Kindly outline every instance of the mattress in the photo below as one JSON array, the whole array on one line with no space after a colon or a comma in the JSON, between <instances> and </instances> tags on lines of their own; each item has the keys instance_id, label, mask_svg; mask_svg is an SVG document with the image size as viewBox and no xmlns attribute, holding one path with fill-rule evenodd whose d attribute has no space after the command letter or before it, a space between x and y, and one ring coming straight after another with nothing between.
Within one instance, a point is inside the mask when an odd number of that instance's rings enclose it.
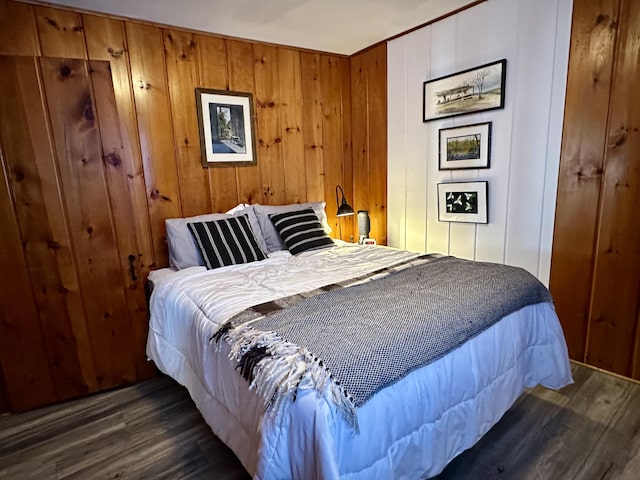
<instances>
[{"instance_id":1,"label":"mattress","mask_svg":"<svg viewBox=\"0 0 640 480\"><path fill-rule=\"evenodd\" d=\"M228 319L250 306L354 278L413 258L417 254L385 247L372 247L341 243L338 247L291 256L287 251L273 252L267 260L206 271L205 267L192 267L178 271L165 269L150 273L150 280L154 286L150 304L151 315L147 353L161 370L186 387L209 426L235 453L247 471L257 479L317 479L426 478L438 474L452 458L470 447L499 420L525 388L540 384L550 388L560 388L572 381L564 337L552 303L539 303L516 311L437 361L416 370L394 384L379 391L358 409L359 431L354 430L337 411L332 402L314 390L305 390L279 417L266 412L262 401L234 369L226 343L217 353L210 343L211 335Z\"/></svg>"}]
</instances>

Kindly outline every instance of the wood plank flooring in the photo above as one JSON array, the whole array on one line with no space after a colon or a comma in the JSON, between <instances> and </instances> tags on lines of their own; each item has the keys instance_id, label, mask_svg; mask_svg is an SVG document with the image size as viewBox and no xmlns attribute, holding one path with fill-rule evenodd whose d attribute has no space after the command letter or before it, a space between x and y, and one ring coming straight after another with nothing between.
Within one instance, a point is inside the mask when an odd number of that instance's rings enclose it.
<instances>
[{"instance_id":1,"label":"wood plank flooring","mask_svg":"<svg viewBox=\"0 0 640 480\"><path fill-rule=\"evenodd\" d=\"M184 389L164 376L137 385L26 413L0 417L0 478L7 480L40 479L191 479L244 480L250 478L231 451L210 431ZM524 394L493 429L472 449L459 456L436 478L440 480L465 479L602 479L631 480L640 478L640 385L575 363L573 369L575 384L558 392L537 388Z\"/></svg>"}]
</instances>

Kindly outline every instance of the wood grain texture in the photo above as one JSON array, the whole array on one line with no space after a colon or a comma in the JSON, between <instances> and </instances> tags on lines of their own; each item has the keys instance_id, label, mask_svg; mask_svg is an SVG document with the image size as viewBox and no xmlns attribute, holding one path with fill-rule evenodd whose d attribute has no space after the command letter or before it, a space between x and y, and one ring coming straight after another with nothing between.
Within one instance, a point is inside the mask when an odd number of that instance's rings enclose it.
<instances>
[{"instance_id":1,"label":"wood grain texture","mask_svg":"<svg viewBox=\"0 0 640 480\"><path fill-rule=\"evenodd\" d=\"M67 75L52 70L57 60L45 60L46 78L9 86L9 77L0 82L0 92L12 112L21 102L44 117L28 115L27 127L11 138L0 139L0 148L14 152L2 162L11 186L9 197L20 202L9 210L25 243L21 273L31 287L39 333L35 341L45 345L44 364L25 362L22 378L18 362L0 383L11 409L30 408L42 402L36 393L27 401L23 381L30 381L33 365L47 366L55 391L48 401L57 401L154 374L143 353L147 313L140 286L150 269L169 265L164 219L212 211L225 211L241 202L284 203L326 200L334 234L348 240L354 235L355 217L335 221L335 185L342 184L349 202L354 204L354 181L351 145L351 59L345 57L191 32L42 5L0 0L0 53L109 62L92 64L91 76L70 61ZM258 165L251 167L201 168L194 93L195 86L250 92L266 106L254 119L254 129L269 147L258 151ZM27 176L18 183L11 172L14 166ZM0 350L0 364L7 365L9 355ZM129 269L129 256L133 256L134 280ZM32 94L45 86L47 91L40 97ZM90 111L94 116L93 123L82 115Z\"/></svg>"},{"instance_id":2,"label":"wood grain texture","mask_svg":"<svg viewBox=\"0 0 640 480\"><path fill-rule=\"evenodd\" d=\"M250 92L255 92L254 61L253 44L234 40L226 40L227 51L228 73L229 89L233 91ZM263 185L261 177L261 159L260 155L261 149L256 146L258 157L257 165L238 167L237 173L238 183L238 201L242 203L258 203L263 201ZM257 100L254 96L254 113L258 108ZM257 123L254 118L254 129ZM256 131L256 137L260 134Z\"/></svg>"},{"instance_id":3,"label":"wood grain texture","mask_svg":"<svg viewBox=\"0 0 640 480\"><path fill-rule=\"evenodd\" d=\"M126 178L127 186L117 193L128 194L131 209L125 217L130 225L129 231L118 234L135 237L137 248L136 266L145 278L145 272L155 267L155 261L147 201L146 189L141 156L132 86L129 69L129 57L126 45L125 26L123 22L103 17L84 15L83 18L89 59L108 61L112 79L119 124L120 162L116 167L120 177ZM117 217L123 212L117 212L113 215ZM127 200L117 200L122 203ZM108 174L111 169L107 166Z\"/></svg>"},{"instance_id":4,"label":"wood grain texture","mask_svg":"<svg viewBox=\"0 0 640 480\"><path fill-rule=\"evenodd\" d=\"M304 52L300 54L302 81L303 125L302 129L304 145L303 155L305 168L306 197L311 201L319 201L325 199L323 177L324 173L323 160L324 156L323 149L323 105L321 67L321 55ZM333 198L327 198L327 203L333 203Z\"/></svg>"},{"instance_id":5,"label":"wood grain texture","mask_svg":"<svg viewBox=\"0 0 640 480\"><path fill-rule=\"evenodd\" d=\"M39 45L35 19L34 6L10 0L0 0L0 54L5 55L16 55L35 56L39 55Z\"/></svg>"},{"instance_id":6,"label":"wood grain texture","mask_svg":"<svg viewBox=\"0 0 640 480\"><path fill-rule=\"evenodd\" d=\"M51 59L43 57L40 61L44 88L48 101L51 129L65 201L70 233L78 269L78 275L96 372L97 384L99 388L135 381L135 367L126 356L113 355L118 351L130 352L131 342L128 313L120 273L120 262L102 159L102 146L95 114L94 95L88 71L88 65L82 60Z\"/></svg>"},{"instance_id":7,"label":"wood grain texture","mask_svg":"<svg viewBox=\"0 0 640 480\"><path fill-rule=\"evenodd\" d=\"M224 39L200 35L196 37L197 47L197 58L199 87L223 90L229 90L229 84L227 52L226 43ZM236 206L239 202L237 175L239 171L233 167L208 168L208 174L212 207L212 211L226 211Z\"/></svg>"},{"instance_id":8,"label":"wood grain texture","mask_svg":"<svg viewBox=\"0 0 640 480\"><path fill-rule=\"evenodd\" d=\"M6 394L5 400L8 407L15 412L54 402L57 398L53 376L50 370L43 334L22 246L22 241L14 209L12 195L9 185L9 172L4 160L7 153L3 144L2 155L3 163L0 172L0 215L4 222L3 233L0 237L0 266L3 272L13 272L0 278L0 353L0 367L5 385L1 388ZM4 83L8 80L10 68L6 61L0 57L2 71L6 73L0 77L0 82ZM0 124L0 140L7 136ZM4 114L0 118L4 125ZM5 112L4 108L0 108L0 112ZM30 355L23 354L31 351Z\"/></svg>"},{"instance_id":9,"label":"wood grain texture","mask_svg":"<svg viewBox=\"0 0 640 480\"><path fill-rule=\"evenodd\" d=\"M82 16L78 13L70 11L40 6L36 6L35 9L37 26L39 35L40 45L41 52L43 56L66 58L86 58L86 52L83 29Z\"/></svg>"},{"instance_id":10,"label":"wood grain texture","mask_svg":"<svg viewBox=\"0 0 640 480\"><path fill-rule=\"evenodd\" d=\"M369 203L368 208L371 221L371 231L370 236L383 245L387 245L387 182L386 168L387 162L387 136L378 134L378 132L387 132L387 80L386 76L387 68L387 49L385 43L367 52L369 59L368 72L367 103L369 110L368 120L369 138L369 156L368 160L369 180ZM354 183L360 184L362 180L358 178Z\"/></svg>"},{"instance_id":11,"label":"wood grain texture","mask_svg":"<svg viewBox=\"0 0 640 480\"><path fill-rule=\"evenodd\" d=\"M601 2L577 0L574 5L564 124L558 188L550 283L550 289L554 297L556 308L564 330L571 358L584 360L587 335L593 268L593 263L603 167L603 154L606 142L606 133L618 17L618 0L608 0Z\"/></svg>"},{"instance_id":12,"label":"wood grain texture","mask_svg":"<svg viewBox=\"0 0 640 480\"><path fill-rule=\"evenodd\" d=\"M2 114L1 126L5 163L9 170L15 204L15 214L20 228L24 251L42 327L43 338L59 398L68 399L95 390L95 373L75 262L62 195L62 188L58 180L58 168L44 108L44 97L38 64L33 57L2 57L4 72L2 90L5 94L0 102Z\"/></svg>"},{"instance_id":13,"label":"wood grain texture","mask_svg":"<svg viewBox=\"0 0 640 480\"><path fill-rule=\"evenodd\" d=\"M118 116L116 100L111 79L110 62L94 61L89 62L92 85L95 92L96 116L98 121L103 154L103 162L115 232L121 271L121 279L128 307L130 333L130 350L126 352L126 357L131 358L136 366L136 379L151 378L155 373L155 367L147 361L145 352L148 327L147 299L145 293L145 280L149 271L140 259L145 255L140 251L148 251L150 245L139 248L136 235L132 225L144 223L142 218L136 221L136 217L143 216L147 213L146 209L140 213L136 208L134 184L129 181L127 161L123 159L125 155Z\"/></svg>"},{"instance_id":14,"label":"wood grain texture","mask_svg":"<svg viewBox=\"0 0 640 480\"><path fill-rule=\"evenodd\" d=\"M340 119L341 123L342 167L344 185L349 198L353 199L356 177L354 169L352 134L353 130L352 117L351 69L351 59L343 58L338 58L337 63L340 71L341 115ZM351 240L352 237L357 242L357 229L356 216L344 219L342 227L343 239ZM384 135L384 132L377 132L375 134Z\"/></svg>"},{"instance_id":15,"label":"wood grain texture","mask_svg":"<svg viewBox=\"0 0 640 480\"><path fill-rule=\"evenodd\" d=\"M200 144L197 119L195 95L195 89L198 85L197 51L198 46L195 34L187 33L174 30L163 30L164 49L165 53L168 85L175 142L176 159L181 196L182 216L191 216L212 212L211 199L207 169L202 166L200 152Z\"/></svg>"},{"instance_id":16,"label":"wood grain texture","mask_svg":"<svg viewBox=\"0 0 640 480\"><path fill-rule=\"evenodd\" d=\"M353 56L351 60L351 77L352 135L352 151L354 175L353 192L353 210L367 210L369 206L369 194L370 190L369 177L369 130L368 117L369 113L368 72L368 65L369 57L368 52Z\"/></svg>"},{"instance_id":17,"label":"wood grain texture","mask_svg":"<svg viewBox=\"0 0 640 480\"><path fill-rule=\"evenodd\" d=\"M640 195L640 165L638 153L640 149L640 99L636 93L640 76L640 6L638 2L623 0L621 4L618 45L614 70L610 113L604 157L605 168L601 194L597 246L594 267L595 271L591 304L590 329L586 354L587 362L597 366L627 376L632 375L635 340L639 325L637 321L640 308L640 234L638 202Z\"/></svg>"},{"instance_id":18,"label":"wood grain texture","mask_svg":"<svg viewBox=\"0 0 640 480\"><path fill-rule=\"evenodd\" d=\"M256 149L259 161L262 185L262 198L261 203L278 205L285 204L285 173L283 153L283 131L280 118L281 111L280 84L280 73L278 67L278 48L265 45L253 45L255 77L255 95L254 99L256 115Z\"/></svg>"},{"instance_id":19,"label":"wood grain texture","mask_svg":"<svg viewBox=\"0 0 640 480\"><path fill-rule=\"evenodd\" d=\"M376 239L382 245L386 245L386 210L387 186L386 182L387 146L387 137L378 133L387 130L387 116L386 93L387 89L386 72L387 65L386 58L387 53L386 44L383 44L352 57L351 80L352 127L353 148L354 200L354 210L368 210L371 221L371 237Z\"/></svg>"},{"instance_id":20,"label":"wood grain texture","mask_svg":"<svg viewBox=\"0 0 640 480\"><path fill-rule=\"evenodd\" d=\"M331 56L321 55L320 59L321 63L320 72L322 83L323 124L322 129L323 141L324 181L324 197L327 203L326 208L328 220L336 238L350 240L343 226L352 221L351 217L336 218L337 207L336 196L336 186L340 185L344 190L347 203L355 208L352 193L352 185L345 182L342 158L343 153L342 134L342 76L338 59Z\"/></svg>"},{"instance_id":21,"label":"wood grain texture","mask_svg":"<svg viewBox=\"0 0 640 480\"><path fill-rule=\"evenodd\" d=\"M638 450L629 451L629 446L638 443L637 435L640 418L634 413L633 400L637 401L640 389L639 385L575 364L573 370L575 384L556 392L539 387L522 396L495 427L475 446L452 461L436 480L463 478L516 478L520 479L555 478L589 479L596 478L619 479L631 479L635 477L620 472L632 462ZM621 419L626 419L627 424L621 428Z\"/></svg>"},{"instance_id":22,"label":"wood grain texture","mask_svg":"<svg viewBox=\"0 0 640 480\"><path fill-rule=\"evenodd\" d=\"M18 415L0 417L0 476L7 480L30 478L123 478L246 479L250 478L232 452L209 430L184 389L167 378L163 377L126 388ZM640 400L640 385L576 364L572 366L575 384L556 392L538 387L524 393L504 416L474 447L455 458L436 479L515 479L636 480L640 457L640 415L636 406Z\"/></svg>"},{"instance_id":23,"label":"wood grain texture","mask_svg":"<svg viewBox=\"0 0 640 480\"><path fill-rule=\"evenodd\" d=\"M306 172L307 163L305 158L304 137L303 104L301 53L295 50L286 48L278 48L279 93L280 101L280 129L282 133L282 153L285 182L284 203L302 203L307 201Z\"/></svg>"},{"instance_id":24,"label":"wood grain texture","mask_svg":"<svg viewBox=\"0 0 640 480\"><path fill-rule=\"evenodd\" d=\"M640 32L639 7L636 3L623 0L597 2L575 2L564 128L552 263L551 290L556 300L556 306L567 337L571 356L626 376L639 376L640 320L640 252L637 246L640 241L636 203L640 187L640 169L637 164L638 132L640 125L639 107L635 93L640 66L638 55Z\"/></svg>"},{"instance_id":25,"label":"wood grain texture","mask_svg":"<svg viewBox=\"0 0 640 480\"><path fill-rule=\"evenodd\" d=\"M168 254L164 221L168 218L180 217L182 213L177 167L174 148L174 138L168 92L162 33L159 28L127 22L126 27L127 43L129 49L131 76L133 87L144 173L155 256L157 266L168 266Z\"/></svg>"}]
</instances>

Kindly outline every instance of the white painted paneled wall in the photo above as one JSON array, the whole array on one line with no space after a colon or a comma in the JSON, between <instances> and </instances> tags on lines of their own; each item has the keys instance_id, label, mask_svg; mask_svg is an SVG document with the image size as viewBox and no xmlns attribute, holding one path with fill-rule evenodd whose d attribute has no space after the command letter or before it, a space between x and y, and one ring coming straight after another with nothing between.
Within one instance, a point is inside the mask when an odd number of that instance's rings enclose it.
<instances>
[{"instance_id":1,"label":"white painted paneled wall","mask_svg":"<svg viewBox=\"0 0 640 480\"><path fill-rule=\"evenodd\" d=\"M470 9L388 42L388 245L423 252L436 252L465 258L522 266L547 284L549 277L571 23L572 0L489 0ZM427 122L422 121L422 90L424 81L494 61L507 58L506 96L504 109ZM438 171L438 129L492 121L491 169ZM436 184L440 182L486 180L489 184L489 224L448 223L438 221Z\"/></svg>"}]
</instances>

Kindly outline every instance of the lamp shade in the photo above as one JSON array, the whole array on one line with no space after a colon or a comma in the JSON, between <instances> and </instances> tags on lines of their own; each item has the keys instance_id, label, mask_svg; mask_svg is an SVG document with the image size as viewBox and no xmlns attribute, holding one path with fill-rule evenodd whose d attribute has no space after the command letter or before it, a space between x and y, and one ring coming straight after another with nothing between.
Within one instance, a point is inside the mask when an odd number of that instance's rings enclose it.
<instances>
[{"instance_id":1,"label":"lamp shade","mask_svg":"<svg viewBox=\"0 0 640 480\"><path fill-rule=\"evenodd\" d=\"M336 192L337 216L340 217L345 216L354 215L354 211L352 207L346 202L343 189L340 185L336 185ZM338 190L340 190L342 197L340 202L338 195Z\"/></svg>"}]
</instances>

